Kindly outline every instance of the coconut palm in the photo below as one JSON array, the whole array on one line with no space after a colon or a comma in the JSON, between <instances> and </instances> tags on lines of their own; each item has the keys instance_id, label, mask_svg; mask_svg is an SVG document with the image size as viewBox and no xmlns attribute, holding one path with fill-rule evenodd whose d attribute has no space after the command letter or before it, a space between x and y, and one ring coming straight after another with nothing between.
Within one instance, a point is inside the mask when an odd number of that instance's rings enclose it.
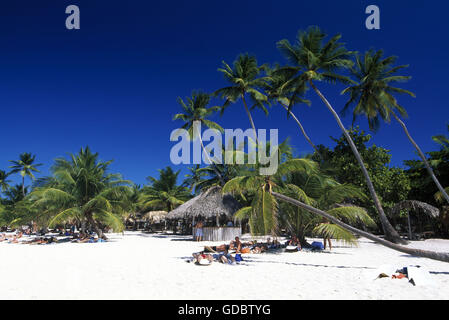
<instances>
[{"instance_id":1,"label":"coconut palm","mask_svg":"<svg viewBox=\"0 0 449 320\"><path fill-rule=\"evenodd\" d=\"M145 210L152 208L165 210L165 211L169 212L176 208L179 205L183 203L191 197L190 193L186 187L177 185L177 181L180 170L174 172L171 167L167 167L158 171L160 175L159 179L152 177L148 177L150 184L149 186L145 186L142 191L142 197L141 202L144 209Z\"/></svg>"},{"instance_id":2,"label":"coconut palm","mask_svg":"<svg viewBox=\"0 0 449 320\"><path fill-rule=\"evenodd\" d=\"M341 35L337 34L324 44L327 35L317 27L311 27L306 31L299 31L296 43L292 45L289 41L285 39L278 42L277 45L279 49L289 61L297 72L296 76L289 80L291 84L302 90L304 83L308 84L316 93L334 117L348 142L361 168L371 195L378 213L386 238L396 243L406 243L391 225L386 216L362 158L349 134L336 111L315 84L315 81L327 81L333 83L340 82L346 84L350 84L354 82L348 77L337 72L346 69L354 65L350 58L353 53L347 50L340 41Z\"/></svg>"},{"instance_id":3,"label":"coconut palm","mask_svg":"<svg viewBox=\"0 0 449 320\"><path fill-rule=\"evenodd\" d=\"M78 154L71 154L69 159L61 158L56 159L54 164L51 168L52 177L41 183L27 198L33 202L33 206L51 218L48 223L49 228L59 224L76 221L84 225L86 224L96 232L99 237L104 239L103 226L111 227L115 232L121 232L124 227L121 216L126 213L127 205L125 200L130 190L129 181L123 180L119 174L107 173L112 161L100 161L98 153L92 153L89 147L81 149Z\"/></svg>"},{"instance_id":4,"label":"coconut palm","mask_svg":"<svg viewBox=\"0 0 449 320\"><path fill-rule=\"evenodd\" d=\"M198 187L207 175L207 173L203 171L200 170L200 165L196 165L195 167L189 167L188 169L190 173L185 175L185 178L182 185L188 187L190 192L191 194L194 190L196 195L200 190ZM214 166L214 170L213 168L214 173L218 170Z\"/></svg>"},{"instance_id":5,"label":"coconut palm","mask_svg":"<svg viewBox=\"0 0 449 320\"><path fill-rule=\"evenodd\" d=\"M219 89L213 93L214 95L226 100L221 111L222 113L228 108L231 103L234 103L241 99L243 103L246 112L251 124L256 142L258 141L256 128L251 114L250 109L258 108L262 110L267 114L269 113L264 104L268 103L268 98L260 89L266 86L270 78L266 76L261 76L261 74L266 67L265 65L259 66L255 57L247 54L240 54L234 62L232 67L223 61L223 68L219 68L218 71L222 72L225 78L230 84L230 86ZM253 106L248 106L247 97L248 97Z\"/></svg>"},{"instance_id":6,"label":"coconut palm","mask_svg":"<svg viewBox=\"0 0 449 320\"><path fill-rule=\"evenodd\" d=\"M224 132L223 127L212 121L207 119L219 109L219 107L208 107L210 100L210 96L205 93L192 91L192 97L187 97L187 105L183 99L178 97L178 102L181 106L183 110L183 113L176 114L173 118L173 120L182 120L184 123L182 129L188 130L190 139L194 140L198 138L200 142L209 163L215 168L215 163L209 158L209 153L205 148L198 128L200 124L212 129L218 130L220 132ZM221 179L219 172L215 169L217 175ZM221 184L225 184L223 180Z\"/></svg>"},{"instance_id":7,"label":"coconut palm","mask_svg":"<svg viewBox=\"0 0 449 320\"><path fill-rule=\"evenodd\" d=\"M403 107L399 105L394 95L399 94L406 94L414 97L415 95L410 91L393 86L393 84L407 81L411 77L398 75L395 73L408 66L402 65L393 67L393 63L397 60L397 57L392 56L384 58L382 49L376 52L371 50L366 52L363 57L357 54L355 60L355 66L351 68L351 74L357 79L357 83L353 84L342 91L342 94L348 93L350 96L349 100L342 111L344 114L354 103L353 115L353 119L362 114L367 117L370 129L377 131L380 125L380 118L388 123L392 117L400 124L408 138L417 151L425 166L430 176L445 199L449 204L449 197L434 173L424 154L416 142L411 136L406 125L400 116L404 117L408 114Z\"/></svg>"},{"instance_id":8,"label":"coconut palm","mask_svg":"<svg viewBox=\"0 0 449 320\"><path fill-rule=\"evenodd\" d=\"M279 214L279 206L274 196L273 198L272 191L274 190L282 192L281 184L282 182L282 174L298 170L312 170L317 166L313 161L305 159L293 159L285 162L280 165L276 174L271 176L263 176L258 174L257 170L249 172L245 175L237 177L227 182L223 189L223 193L238 193L245 199L244 193L249 194L252 198L251 206L245 207L235 213L235 217L239 219L248 218L252 234L271 234L275 236L279 233L279 226L278 222Z\"/></svg>"},{"instance_id":9,"label":"coconut palm","mask_svg":"<svg viewBox=\"0 0 449 320\"><path fill-rule=\"evenodd\" d=\"M292 112L292 106L299 104L305 104L310 106L310 101L302 98L306 90L306 85L299 88L294 86L291 81L294 76L297 72L296 70L289 68L284 68L276 67L268 71L270 78L268 85L265 89L269 99L280 105L282 108L286 110L288 115L292 117L298 125L303 135L307 141L318 154L317 148L308 135L305 130L304 127L296 115Z\"/></svg>"},{"instance_id":10,"label":"coconut palm","mask_svg":"<svg viewBox=\"0 0 449 320\"><path fill-rule=\"evenodd\" d=\"M1 170L0 171L0 191L5 192L9 187L10 180L7 180L8 176L9 176L5 171Z\"/></svg>"},{"instance_id":11,"label":"coconut palm","mask_svg":"<svg viewBox=\"0 0 449 320\"><path fill-rule=\"evenodd\" d=\"M417 249L396 244L376 236L368 232L361 230L339 220L339 219L324 211L314 207L306 203L299 198L295 199L280 193L273 190L272 194L274 198L291 204L327 220L332 223L337 225L346 230L355 234L366 238L394 250L415 256L422 257L445 262L449 262L449 253L443 252L439 252Z\"/></svg>"},{"instance_id":12,"label":"coconut palm","mask_svg":"<svg viewBox=\"0 0 449 320\"><path fill-rule=\"evenodd\" d=\"M18 173L19 172L22 178L22 188L23 194L25 197L25 177L29 177L33 181L35 178L32 172L41 172L35 168L40 166L43 164L34 164L36 156L29 153L23 153L18 157L20 158L18 161L14 160L9 160L14 165L10 166L11 170L10 174Z\"/></svg>"},{"instance_id":13,"label":"coconut palm","mask_svg":"<svg viewBox=\"0 0 449 320\"><path fill-rule=\"evenodd\" d=\"M293 197L302 198L304 202L315 207L325 211L333 216L353 224L362 224L370 226L375 226L375 224L364 209L354 205L348 204L343 205L344 202L359 199L365 199L366 197L360 189L350 184L341 184L330 177L325 175L321 170L302 170L289 173L285 176L284 182L287 187L283 190L283 194ZM305 233L313 233L328 238L336 239L351 243L356 243L356 239L353 234L337 225L329 223L325 223L322 219L300 208L288 204L282 203L281 208L285 222L290 231L298 236L302 243L306 244L305 237Z\"/></svg>"},{"instance_id":14,"label":"coconut palm","mask_svg":"<svg viewBox=\"0 0 449 320\"><path fill-rule=\"evenodd\" d=\"M442 149L445 150L449 150L449 136L445 135L438 135L432 137L433 141L441 145ZM449 123L447 126L448 131L449 133Z\"/></svg>"}]
</instances>

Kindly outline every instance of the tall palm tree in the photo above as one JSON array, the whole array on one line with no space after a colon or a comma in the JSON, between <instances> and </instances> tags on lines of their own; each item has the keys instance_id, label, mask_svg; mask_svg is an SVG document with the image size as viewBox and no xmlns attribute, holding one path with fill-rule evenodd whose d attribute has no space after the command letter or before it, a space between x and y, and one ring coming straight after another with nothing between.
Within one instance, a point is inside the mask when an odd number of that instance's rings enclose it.
<instances>
[{"instance_id":1,"label":"tall palm tree","mask_svg":"<svg viewBox=\"0 0 449 320\"><path fill-rule=\"evenodd\" d=\"M269 99L274 101L279 104L282 108L286 110L288 115L292 117L298 125L303 135L307 141L318 154L318 149L305 131L304 127L298 118L292 111L292 106L303 103L310 106L310 101L302 98L302 96L306 90L306 86L303 85L301 89L296 87L290 82L297 72L295 69L287 68L281 68L277 67L268 71L270 78L268 85L265 89Z\"/></svg>"},{"instance_id":2,"label":"tall palm tree","mask_svg":"<svg viewBox=\"0 0 449 320\"><path fill-rule=\"evenodd\" d=\"M297 75L289 82L296 85L299 90L306 83L313 89L334 117L348 142L360 166L379 216L386 238L396 243L407 243L399 235L390 223L383 209L368 172L361 156L348 132L342 122L338 114L329 102L317 87L314 81L327 81L333 83L339 82L347 84L354 83L348 77L338 73L338 71L346 69L354 65L350 58L353 53L347 50L340 41L341 35L338 34L325 43L324 42L327 35L321 31L318 27L311 27L306 31L299 31L297 37L297 42L293 45L286 39L279 41L276 45L297 71Z\"/></svg>"},{"instance_id":3,"label":"tall palm tree","mask_svg":"<svg viewBox=\"0 0 449 320\"><path fill-rule=\"evenodd\" d=\"M247 54L240 54L234 62L232 67L223 61L223 68L219 68L218 71L222 72L225 78L230 84L230 86L219 89L214 92L214 95L226 100L221 111L223 113L231 103L234 103L241 99L255 135L255 141L258 142L256 128L251 114L250 109L258 108L262 110L267 114L269 113L264 104L268 102L268 98L260 89L266 86L269 79L269 77L260 75L266 67L265 65L259 66L256 58ZM249 106L248 107L247 96L253 105Z\"/></svg>"},{"instance_id":4,"label":"tall palm tree","mask_svg":"<svg viewBox=\"0 0 449 320\"><path fill-rule=\"evenodd\" d=\"M123 230L124 226L121 217L126 213L128 206L126 200L130 190L130 182L122 179L120 175L107 172L112 161L100 161L98 153L92 153L89 147L81 149L78 154L71 154L69 159L61 158L56 159L54 164L51 168L52 176L41 183L27 198L33 202L33 206L51 218L48 223L49 228L62 223L77 221L83 225L87 223L97 234L101 238L106 238L103 232L103 226L112 227L114 231L119 232Z\"/></svg>"},{"instance_id":5,"label":"tall palm tree","mask_svg":"<svg viewBox=\"0 0 449 320\"><path fill-rule=\"evenodd\" d=\"M5 192L9 187L10 180L7 180L8 176L9 176L5 171L1 170L0 171L0 191Z\"/></svg>"},{"instance_id":6,"label":"tall palm tree","mask_svg":"<svg viewBox=\"0 0 449 320\"><path fill-rule=\"evenodd\" d=\"M377 131L380 125L379 118L389 123L392 117L400 124L408 138L417 151L433 181L448 203L449 203L449 197L434 173L423 152L410 134L406 125L400 116L407 117L407 112L403 107L399 105L394 95L397 94L406 94L413 97L415 96L412 92L393 86L393 84L408 81L411 77L398 75L395 73L408 66L402 65L393 67L393 63L397 60L397 57L392 56L384 58L382 49L376 52L371 50L366 52L363 57L357 54L355 60L355 66L351 68L351 74L357 79L357 83L353 84L342 91L342 94L348 93L351 96L342 111L344 114L352 104L354 104L353 115L353 119L362 114L367 117L370 129Z\"/></svg>"},{"instance_id":7,"label":"tall palm tree","mask_svg":"<svg viewBox=\"0 0 449 320\"><path fill-rule=\"evenodd\" d=\"M192 91L192 97L187 97L187 105L182 98L178 97L178 102L181 106L183 110L183 113L176 114L173 118L173 120L182 120L184 123L182 129L188 130L190 139L194 140L198 138L209 162L214 169L216 164L210 159L209 154L204 145L198 127L199 124L203 125L209 128L224 132L223 128L213 121L206 119L209 117L219 109L219 107L208 107L210 100L210 96L205 93ZM215 170L223 185L224 183L218 171L215 169Z\"/></svg>"},{"instance_id":8,"label":"tall palm tree","mask_svg":"<svg viewBox=\"0 0 449 320\"><path fill-rule=\"evenodd\" d=\"M171 211L181 204L182 204L191 197L191 195L186 187L177 185L177 181L180 171L180 170L174 172L171 167L167 167L158 171L160 176L158 179L153 177L148 177L150 184L149 186L145 186L142 191L142 197L141 202L144 209L155 208L162 209L168 212Z\"/></svg>"},{"instance_id":9,"label":"tall palm tree","mask_svg":"<svg viewBox=\"0 0 449 320\"><path fill-rule=\"evenodd\" d=\"M18 157L20 158L18 161L14 160L9 161L14 164L10 168L12 169L10 173L13 174L19 172L22 177L22 187L23 195L25 195L25 177L30 177L33 181L35 178L32 172L41 172L35 168L40 166L43 164L34 164L36 156L29 153L23 153Z\"/></svg>"}]
</instances>

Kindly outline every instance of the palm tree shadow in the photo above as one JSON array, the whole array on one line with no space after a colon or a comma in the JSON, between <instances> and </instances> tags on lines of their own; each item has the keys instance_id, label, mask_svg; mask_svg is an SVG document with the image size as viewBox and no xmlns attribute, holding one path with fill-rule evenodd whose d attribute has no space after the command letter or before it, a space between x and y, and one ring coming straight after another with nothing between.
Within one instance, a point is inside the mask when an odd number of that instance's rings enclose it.
<instances>
[{"instance_id":1,"label":"palm tree shadow","mask_svg":"<svg viewBox=\"0 0 449 320\"><path fill-rule=\"evenodd\" d=\"M314 264L304 263L284 262L280 261L260 260L254 260L246 258L244 261L246 262L257 263L271 263L278 264L291 265L307 267L318 267L327 268L348 269L377 269L373 267L369 267L361 266L362 267L354 266L332 265Z\"/></svg>"}]
</instances>

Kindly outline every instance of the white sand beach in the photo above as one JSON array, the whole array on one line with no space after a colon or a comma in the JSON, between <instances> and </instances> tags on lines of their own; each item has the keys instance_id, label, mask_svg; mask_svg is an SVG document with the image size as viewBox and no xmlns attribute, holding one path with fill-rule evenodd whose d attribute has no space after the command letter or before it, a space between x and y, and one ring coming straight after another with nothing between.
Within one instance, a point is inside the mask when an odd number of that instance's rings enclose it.
<instances>
[{"instance_id":1,"label":"white sand beach","mask_svg":"<svg viewBox=\"0 0 449 320\"><path fill-rule=\"evenodd\" d=\"M68 243L44 245L33 245L0 243L0 253L2 260L0 267L0 299L449 299L449 264L422 258L415 258L378 245L366 239L361 239L358 248L337 244L331 252L268 253L244 255L245 261L238 265L226 265L214 263L210 266L199 266L185 262L193 254L212 242L195 243L184 236L127 232L123 234L109 234L110 241L106 243ZM384 278L375 280L382 265L389 265L398 269L407 266L418 265L429 271L433 284L415 287L405 279ZM410 244L415 247L434 250L449 251L449 240L434 239Z\"/></svg>"}]
</instances>

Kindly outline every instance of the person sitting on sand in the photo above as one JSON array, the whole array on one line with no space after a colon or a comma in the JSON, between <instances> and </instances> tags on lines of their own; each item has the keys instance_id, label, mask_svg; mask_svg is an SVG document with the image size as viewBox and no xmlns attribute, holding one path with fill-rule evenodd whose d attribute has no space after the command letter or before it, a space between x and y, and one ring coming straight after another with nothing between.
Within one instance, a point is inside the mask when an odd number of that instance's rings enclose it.
<instances>
[{"instance_id":1,"label":"person sitting on sand","mask_svg":"<svg viewBox=\"0 0 449 320\"><path fill-rule=\"evenodd\" d=\"M232 250L236 250L236 253L241 253L242 246L242 242L241 244L239 237L237 236L234 241L231 241L229 249L230 248Z\"/></svg>"},{"instance_id":2,"label":"person sitting on sand","mask_svg":"<svg viewBox=\"0 0 449 320\"><path fill-rule=\"evenodd\" d=\"M288 243L289 246L295 246L300 250L302 249L301 246L300 242L296 235L293 235L291 239Z\"/></svg>"}]
</instances>

